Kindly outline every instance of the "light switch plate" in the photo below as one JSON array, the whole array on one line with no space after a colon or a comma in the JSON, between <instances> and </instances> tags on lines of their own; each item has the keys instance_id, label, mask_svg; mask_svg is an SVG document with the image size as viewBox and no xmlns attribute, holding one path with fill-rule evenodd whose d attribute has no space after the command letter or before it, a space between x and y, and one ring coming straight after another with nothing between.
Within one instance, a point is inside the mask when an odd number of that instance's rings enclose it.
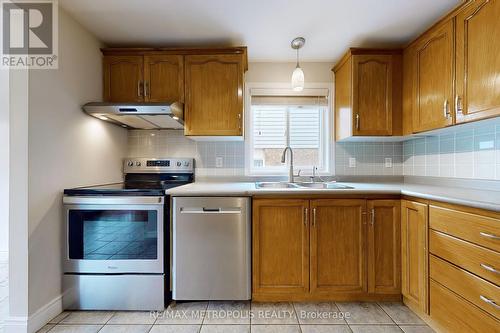
<instances>
[{"instance_id":1,"label":"light switch plate","mask_svg":"<svg viewBox=\"0 0 500 333\"><path fill-rule=\"evenodd\" d=\"M356 166L356 159L352 157L350 157L349 160L349 167L351 168L355 168Z\"/></svg>"},{"instance_id":2,"label":"light switch plate","mask_svg":"<svg viewBox=\"0 0 500 333\"><path fill-rule=\"evenodd\" d=\"M385 167L388 168L392 168L392 158L385 158Z\"/></svg>"},{"instance_id":3,"label":"light switch plate","mask_svg":"<svg viewBox=\"0 0 500 333\"><path fill-rule=\"evenodd\" d=\"M223 157L216 157L216 161L215 159L216 164L216 168L222 168L223 166Z\"/></svg>"}]
</instances>

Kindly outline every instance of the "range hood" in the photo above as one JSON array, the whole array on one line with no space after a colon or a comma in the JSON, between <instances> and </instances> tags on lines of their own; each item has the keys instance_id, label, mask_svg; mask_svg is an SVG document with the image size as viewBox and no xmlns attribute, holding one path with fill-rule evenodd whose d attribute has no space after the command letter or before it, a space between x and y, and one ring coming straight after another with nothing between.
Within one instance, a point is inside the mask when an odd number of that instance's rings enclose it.
<instances>
[{"instance_id":1,"label":"range hood","mask_svg":"<svg viewBox=\"0 0 500 333\"><path fill-rule=\"evenodd\" d=\"M92 102L84 105L83 110L88 114L92 116L121 126L126 128L137 129L184 129L183 114L183 105L180 103L165 104L167 103L139 103L135 104L121 103L114 103Z\"/></svg>"}]
</instances>

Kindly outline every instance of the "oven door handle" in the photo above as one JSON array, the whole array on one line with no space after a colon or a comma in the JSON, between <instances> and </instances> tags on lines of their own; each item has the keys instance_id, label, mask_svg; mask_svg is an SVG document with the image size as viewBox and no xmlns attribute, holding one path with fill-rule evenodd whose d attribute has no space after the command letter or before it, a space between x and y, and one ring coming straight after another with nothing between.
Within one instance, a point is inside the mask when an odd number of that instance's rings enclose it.
<instances>
[{"instance_id":1,"label":"oven door handle","mask_svg":"<svg viewBox=\"0 0 500 333\"><path fill-rule=\"evenodd\" d=\"M164 201L164 196L109 196L87 196L63 196L63 203L68 205L75 204L82 205L80 204L91 205L163 205Z\"/></svg>"}]
</instances>

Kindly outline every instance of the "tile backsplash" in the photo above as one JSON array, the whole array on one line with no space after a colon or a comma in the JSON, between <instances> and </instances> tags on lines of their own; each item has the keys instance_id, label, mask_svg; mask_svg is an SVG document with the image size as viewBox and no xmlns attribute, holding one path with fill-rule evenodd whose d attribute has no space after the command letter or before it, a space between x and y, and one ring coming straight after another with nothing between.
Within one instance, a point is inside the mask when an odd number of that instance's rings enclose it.
<instances>
[{"instance_id":1,"label":"tile backsplash","mask_svg":"<svg viewBox=\"0 0 500 333\"><path fill-rule=\"evenodd\" d=\"M405 142L343 142L335 144L335 174L339 176L422 176L500 180L500 118L492 120L454 127L408 138ZM176 157L193 157L196 161L196 172L198 176L209 177L241 177L245 175L245 142L203 141L194 141L186 138L181 130L130 130L128 136L128 157L153 157L157 156ZM221 158L221 164L217 165L216 158Z\"/></svg>"},{"instance_id":2,"label":"tile backsplash","mask_svg":"<svg viewBox=\"0 0 500 333\"><path fill-rule=\"evenodd\" d=\"M406 141L403 145L403 176L424 176L479 179L500 180L500 118L488 121L468 124L443 130L435 134Z\"/></svg>"}]
</instances>

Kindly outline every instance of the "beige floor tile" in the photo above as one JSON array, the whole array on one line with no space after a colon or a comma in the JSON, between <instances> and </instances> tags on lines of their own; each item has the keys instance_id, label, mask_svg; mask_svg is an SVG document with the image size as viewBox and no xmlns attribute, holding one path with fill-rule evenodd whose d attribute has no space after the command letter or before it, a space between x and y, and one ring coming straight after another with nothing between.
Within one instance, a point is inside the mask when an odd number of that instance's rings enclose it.
<instances>
[{"instance_id":1,"label":"beige floor tile","mask_svg":"<svg viewBox=\"0 0 500 333\"><path fill-rule=\"evenodd\" d=\"M300 325L301 331L303 333L351 333L351 331L347 325Z\"/></svg>"},{"instance_id":2,"label":"beige floor tile","mask_svg":"<svg viewBox=\"0 0 500 333\"><path fill-rule=\"evenodd\" d=\"M99 331L101 329L102 325L70 325L58 324L48 332L53 333L95 333Z\"/></svg>"},{"instance_id":3,"label":"beige floor tile","mask_svg":"<svg viewBox=\"0 0 500 333\"><path fill-rule=\"evenodd\" d=\"M42 328L37 331L37 333L45 333L51 330L55 325L56 324L46 324L46 325L42 327Z\"/></svg>"},{"instance_id":4,"label":"beige floor tile","mask_svg":"<svg viewBox=\"0 0 500 333\"><path fill-rule=\"evenodd\" d=\"M254 333L300 333L300 330L299 325L251 325L251 332Z\"/></svg>"},{"instance_id":5,"label":"beige floor tile","mask_svg":"<svg viewBox=\"0 0 500 333\"><path fill-rule=\"evenodd\" d=\"M402 333L401 329L396 325L350 325L350 327L353 333Z\"/></svg>"},{"instance_id":6,"label":"beige floor tile","mask_svg":"<svg viewBox=\"0 0 500 333\"><path fill-rule=\"evenodd\" d=\"M62 324L104 324L113 316L114 312L108 311L73 311L75 312L69 312L71 313L59 322Z\"/></svg>"},{"instance_id":7,"label":"beige floor tile","mask_svg":"<svg viewBox=\"0 0 500 333\"><path fill-rule=\"evenodd\" d=\"M207 312L204 319L203 324L232 324L239 325L250 324L250 302L242 302L234 301L235 302L226 301L214 302L210 301L208 307Z\"/></svg>"},{"instance_id":8,"label":"beige floor tile","mask_svg":"<svg viewBox=\"0 0 500 333\"><path fill-rule=\"evenodd\" d=\"M150 333L198 333L200 329L200 325L154 325L150 331Z\"/></svg>"},{"instance_id":9,"label":"beige floor tile","mask_svg":"<svg viewBox=\"0 0 500 333\"><path fill-rule=\"evenodd\" d=\"M433 329L428 326L424 325L401 325L400 328L406 333L434 333L435 331Z\"/></svg>"},{"instance_id":10,"label":"beige floor tile","mask_svg":"<svg viewBox=\"0 0 500 333\"><path fill-rule=\"evenodd\" d=\"M208 305L208 302L187 302L181 303L172 304L162 313L158 317L155 324L166 324L164 325L172 324L193 325L202 323L204 315Z\"/></svg>"},{"instance_id":11,"label":"beige floor tile","mask_svg":"<svg viewBox=\"0 0 500 333\"><path fill-rule=\"evenodd\" d=\"M290 324L299 324L296 316L295 311L291 303L286 302L278 303L264 303L256 302L251 304L251 310L252 314L251 323L254 324L279 324L283 325Z\"/></svg>"},{"instance_id":12,"label":"beige floor tile","mask_svg":"<svg viewBox=\"0 0 500 333\"><path fill-rule=\"evenodd\" d=\"M348 324L395 324L391 319L382 309L377 303L359 302L340 302L336 304L340 310L345 313Z\"/></svg>"},{"instance_id":13,"label":"beige floor tile","mask_svg":"<svg viewBox=\"0 0 500 333\"><path fill-rule=\"evenodd\" d=\"M384 302L379 304L388 315L393 319L396 324L420 324L424 325L425 323L414 313L407 307L403 304L399 302Z\"/></svg>"},{"instance_id":14,"label":"beige floor tile","mask_svg":"<svg viewBox=\"0 0 500 333\"><path fill-rule=\"evenodd\" d=\"M338 308L333 302L303 302L299 303L293 303L300 324L346 324L346 321L343 319L343 315Z\"/></svg>"},{"instance_id":15,"label":"beige floor tile","mask_svg":"<svg viewBox=\"0 0 500 333\"><path fill-rule=\"evenodd\" d=\"M49 323L53 324L57 324L58 323L63 319L67 317L71 312L67 311L64 311L58 315L50 320Z\"/></svg>"},{"instance_id":16,"label":"beige floor tile","mask_svg":"<svg viewBox=\"0 0 500 333\"><path fill-rule=\"evenodd\" d=\"M127 324L129 325L106 325L98 332L101 333L148 333L152 326L152 325L133 325Z\"/></svg>"},{"instance_id":17,"label":"beige floor tile","mask_svg":"<svg viewBox=\"0 0 500 333\"><path fill-rule=\"evenodd\" d=\"M201 328L201 329L200 333L249 333L250 331L250 325L206 325L204 324Z\"/></svg>"},{"instance_id":18,"label":"beige floor tile","mask_svg":"<svg viewBox=\"0 0 500 333\"><path fill-rule=\"evenodd\" d=\"M142 325L150 324L154 324L156 320L156 313L147 311L121 311L115 313L111 319L106 324L144 324Z\"/></svg>"}]
</instances>

